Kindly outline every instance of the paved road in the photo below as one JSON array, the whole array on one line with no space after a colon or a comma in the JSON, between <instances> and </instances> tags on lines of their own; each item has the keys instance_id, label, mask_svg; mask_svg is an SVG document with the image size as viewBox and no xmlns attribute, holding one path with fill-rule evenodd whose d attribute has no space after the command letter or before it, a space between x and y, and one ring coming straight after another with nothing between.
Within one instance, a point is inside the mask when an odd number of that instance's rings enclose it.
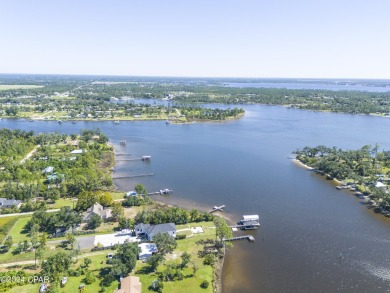
<instances>
[{"instance_id":1,"label":"paved road","mask_svg":"<svg viewBox=\"0 0 390 293\"><path fill-rule=\"evenodd\" d=\"M21 216L27 215L31 215L35 212L27 212L25 213L20 213L6 214L2 214L1 213L0 218L4 217ZM49 213L56 212L57 212L61 209L52 209L50 210L45 211Z\"/></svg>"}]
</instances>

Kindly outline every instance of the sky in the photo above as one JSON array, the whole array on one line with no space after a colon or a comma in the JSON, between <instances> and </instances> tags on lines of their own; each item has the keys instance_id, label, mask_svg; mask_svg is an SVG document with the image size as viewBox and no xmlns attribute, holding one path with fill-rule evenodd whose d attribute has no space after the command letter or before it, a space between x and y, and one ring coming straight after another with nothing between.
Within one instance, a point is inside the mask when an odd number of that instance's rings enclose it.
<instances>
[{"instance_id":1,"label":"sky","mask_svg":"<svg viewBox=\"0 0 390 293\"><path fill-rule=\"evenodd\" d=\"M256 0L195 0L55 0L0 0L0 73L77 74L144 76L234 77L329 78L369 78L390 79L390 1L386 0Z\"/></svg>"}]
</instances>

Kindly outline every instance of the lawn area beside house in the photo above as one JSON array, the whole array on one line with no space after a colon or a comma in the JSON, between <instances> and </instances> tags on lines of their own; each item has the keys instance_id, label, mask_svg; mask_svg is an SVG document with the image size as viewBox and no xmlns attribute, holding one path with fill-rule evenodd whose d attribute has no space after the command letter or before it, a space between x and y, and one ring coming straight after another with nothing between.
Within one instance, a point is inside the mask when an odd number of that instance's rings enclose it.
<instances>
[{"instance_id":1,"label":"lawn area beside house","mask_svg":"<svg viewBox=\"0 0 390 293\"><path fill-rule=\"evenodd\" d=\"M191 227L203 227L204 233L195 234L182 240L177 240L178 247L170 254L166 255L166 259L165 263L172 262L180 263L181 259L180 257L182 253L186 252L191 255L191 262L194 262L198 269L194 277L191 277L193 270L191 265L183 270L184 279L180 281L164 282L164 287L163 292L171 292L176 293L186 292L193 293L202 292L209 293L213 292L213 287L212 283L213 279L213 269L211 266L203 264L203 258L198 257L198 251L203 250L203 245L197 244L198 240L215 239L215 230L213 222L201 222L197 223L192 223L184 225L178 225L176 230L187 229ZM135 269L131 275L139 276L142 284L142 292L149 293L148 288L157 277L157 274L148 272L148 264L138 261ZM201 282L205 280L210 283L208 288L204 289L200 287ZM167 268L165 264L160 264L157 272L162 272ZM178 232L179 236L183 232Z\"/></svg>"},{"instance_id":2,"label":"lawn area beside house","mask_svg":"<svg viewBox=\"0 0 390 293\"><path fill-rule=\"evenodd\" d=\"M28 222L31 218L31 216L29 217L23 217L19 218L9 233L9 236L11 236L14 243L15 244L16 244L25 240L31 241L30 240L28 231L24 229L24 228Z\"/></svg>"},{"instance_id":3,"label":"lawn area beside house","mask_svg":"<svg viewBox=\"0 0 390 293\"><path fill-rule=\"evenodd\" d=\"M48 204L48 209L58 209L64 206L68 206L72 208L76 205L77 201L77 199L73 200L70 198L58 198L60 199L56 200L54 204Z\"/></svg>"}]
</instances>

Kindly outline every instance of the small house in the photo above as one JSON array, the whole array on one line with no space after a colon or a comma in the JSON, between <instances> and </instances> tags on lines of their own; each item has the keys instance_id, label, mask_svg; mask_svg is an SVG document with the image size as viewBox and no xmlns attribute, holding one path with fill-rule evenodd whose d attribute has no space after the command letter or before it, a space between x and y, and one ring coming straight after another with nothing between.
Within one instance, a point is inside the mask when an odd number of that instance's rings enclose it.
<instances>
[{"instance_id":1,"label":"small house","mask_svg":"<svg viewBox=\"0 0 390 293\"><path fill-rule=\"evenodd\" d=\"M50 166L46 167L43 171L42 169L42 174L48 173L52 173L54 171L54 167Z\"/></svg>"},{"instance_id":2,"label":"small house","mask_svg":"<svg viewBox=\"0 0 390 293\"><path fill-rule=\"evenodd\" d=\"M378 188L386 189L387 187L385 184L379 181L377 183L376 181L375 187Z\"/></svg>"},{"instance_id":3,"label":"small house","mask_svg":"<svg viewBox=\"0 0 390 293\"><path fill-rule=\"evenodd\" d=\"M12 199L0 198L0 208L11 208L13 207L20 208L22 202L19 200Z\"/></svg>"},{"instance_id":4,"label":"small house","mask_svg":"<svg viewBox=\"0 0 390 293\"><path fill-rule=\"evenodd\" d=\"M139 277L133 276L128 276L126 277L121 279L120 284L120 288L114 291L114 293L141 293L142 284L141 283Z\"/></svg>"},{"instance_id":5,"label":"small house","mask_svg":"<svg viewBox=\"0 0 390 293\"><path fill-rule=\"evenodd\" d=\"M81 149L77 149L72 151L71 150L70 154L82 154L83 152L83 150Z\"/></svg>"}]
</instances>

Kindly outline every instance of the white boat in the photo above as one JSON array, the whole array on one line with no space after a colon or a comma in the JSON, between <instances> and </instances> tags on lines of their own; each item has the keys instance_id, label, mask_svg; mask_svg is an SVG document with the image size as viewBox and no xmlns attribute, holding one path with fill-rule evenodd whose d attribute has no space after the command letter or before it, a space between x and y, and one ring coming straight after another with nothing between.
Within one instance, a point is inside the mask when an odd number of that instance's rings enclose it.
<instances>
[{"instance_id":1,"label":"white boat","mask_svg":"<svg viewBox=\"0 0 390 293\"><path fill-rule=\"evenodd\" d=\"M151 156L147 155L143 155L145 156L142 156L141 160L146 161L151 159Z\"/></svg>"},{"instance_id":2,"label":"white boat","mask_svg":"<svg viewBox=\"0 0 390 293\"><path fill-rule=\"evenodd\" d=\"M167 188L160 190L160 194L163 195L164 194L168 194L172 193L172 190Z\"/></svg>"},{"instance_id":3,"label":"white boat","mask_svg":"<svg viewBox=\"0 0 390 293\"><path fill-rule=\"evenodd\" d=\"M115 123L113 124L119 124L120 123L119 120L117 120L113 122Z\"/></svg>"}]
</instances>

